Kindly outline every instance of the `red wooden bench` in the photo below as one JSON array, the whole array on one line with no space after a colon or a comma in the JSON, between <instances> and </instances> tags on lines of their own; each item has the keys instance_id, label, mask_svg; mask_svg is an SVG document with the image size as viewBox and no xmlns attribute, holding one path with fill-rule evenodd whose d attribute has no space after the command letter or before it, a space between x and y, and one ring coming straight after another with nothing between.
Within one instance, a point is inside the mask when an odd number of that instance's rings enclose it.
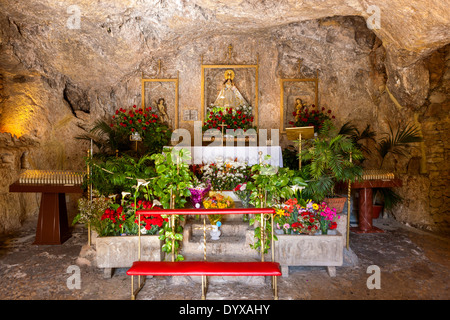
<instances>
[{"instance_id":1,"label":"red wooden bench","mask_svg":"<svg viewBox=\"0 0 450 320\"><path fill-rule=\"evenodd\" d=\"M132 266L126 273L131 276L131 299L134 300L146 281L141 282L140 276L202 276L202 300L206 299L207 276L272 276L272 287L274 295L274 299L278 300L277 283L277 276L282 276L279 263L275 262L265 262L263 252L261 255L262 262L218 262L206 261L206 251L204 261L182 261L178 262L172 261L140 261L140 248L138 254L139 261L135 261ZM272 224L275 210L268 208L238 208L236 209L175 209L141 210L137 211L138 216L147 214L151 214L176 215L185 215L234 214L253 214L270 215ZM138 288L134 291L134 276L138 276ZM206 249L206 227L204 221L204 240ZM272 261L274 257L273 250L273 233L272 236ZM140 239L138 249L140 247Z\"/></svg>"}]
</instances>

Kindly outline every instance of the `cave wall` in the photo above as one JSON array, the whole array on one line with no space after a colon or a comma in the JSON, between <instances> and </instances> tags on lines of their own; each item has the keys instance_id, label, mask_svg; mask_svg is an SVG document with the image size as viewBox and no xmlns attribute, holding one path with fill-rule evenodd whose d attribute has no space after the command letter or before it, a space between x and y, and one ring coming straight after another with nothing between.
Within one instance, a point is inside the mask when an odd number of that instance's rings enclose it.
<instances>
[{"instance_id":1,"label":"cave wall","mask_svg":"<svg viewBox=\"0 0 450 320\"><path fill-rule=\"evenodd\" d=\"M116 42L116 52L109 38L90 36L91 50L103 51L103 61L73 44L58 43L59 52L48 55L44 43L29 41L31 36L49 32L48 26L37 28L18 23L6 16L0 16L2 24L0 78L0 125L2 141L7 141L0 146L3 161L0 170L2 176L0 194L0 213L1 233L17 228L26 217L37 214L38 197L31 195L13 195L7 191L9 184L17 179L20 169L20 157L24 150L28 150L30 167L37 169L49 169L84 170L83 158L88 148L87 142L74 139L78 135L90 129L97 119L108 118L119 108L128 108L135 104L141 106L141 78L172 77L179 75L179 111L180 127L192 130L192 122L182 122L183 111L189 109L201 110L201 57L208 63L224 62L229 44L233 45L233 61L237 63L255 63L256 56L259 64L259 128L278 129L280 122L280 90L278 78L298 78L297 61L302 58L302 74L307 77L319 72L319 106L333 110L337 127L350 120L362 130L368 122L377 133L388 131L388 121L410 121L416 123L422 131L425 142L410 149L410 156L399 161L392 159L389 165L400 174L404 182L401 193L406 200L391 213L401 221L420 227L438 230L447 228L450 221L448 207L448 103L448 47L434 52L429 56L406 62L402 52L386 48L381 39L367 27L365 19L358 17L344 17L324 18L292 23L247 33L237 32L198 35L189 41L163 40L154 39L155 49L144 56L137 54L139 48L131 54ZM102 32L110 33L128 31L138 47L144 45L132 21L123 18L120 31L114 23L102 24ZM74 214L76 197L69 204L70 215ZM366 162L369 167L378 163L376 159L370 159ZM162 60L162 71L158 74L157 60ZM67 56L71 59L73 68L67 68ZM283 135L280 142L284 146L289 143ZM125 64L123 55L127 55L131 58ZM95 57L95 68L90 67ZM18 197L29 197L27 201Z\"/></svg>"}]
</instances>

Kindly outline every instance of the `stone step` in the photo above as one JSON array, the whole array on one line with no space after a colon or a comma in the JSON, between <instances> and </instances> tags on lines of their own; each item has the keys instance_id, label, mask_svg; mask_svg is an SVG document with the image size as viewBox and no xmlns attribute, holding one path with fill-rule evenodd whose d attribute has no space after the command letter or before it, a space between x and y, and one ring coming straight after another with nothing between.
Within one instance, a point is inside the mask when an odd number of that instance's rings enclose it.
<instances>
[{"instance_id":1,"label":"stone step","mask_svg":"<svg viewBox=\"0 0 450 320\"><path fill-rule=\"evenodd\" d=\"M222 232L221 237L226 236L238 236L240 235L245 237L247 230L254 227L249 226L248 222L236 221L226 221L222 223L219 229ZM191 222L193 223L186 224L185 227L186 232L193 236L203 236L203 223L197 222ZM208 236L211 230L206 229L206 233ZM206 224L207 229L211 227L210 224Z\"/></svg>"},{"instance_id":2,"label":"stone step","mask_svg":"<svg viewBox=\"0 0 450 320\"><path fill-rule=\"evenodd\" d=\"M212 255L235 255L237 256L242 255L246 256L253 251L250 247L247 241L246 237L238 236L232 236L222 237L218 240L211 240L209 235L207 235L206 250L207 256ZM204 249L204 243L203 236L194 236L188 241L184 241L182 248L182 254L185 255L192 254L203 255Z\"/></svg>"},{"instance_id":3,"label":"stone step","mask_svg":"<svg viewBox=\"0 0 450 320\"><path fill-rule=\"evenodd\" d=\"M231 221L239 221L243 222L243 215L239 214L233 214L229 215L223 215L223 217L222 222L225 223ZM189 215L187 219L187 223L192 222L204 223L203 222L203 217L207 218L206 219L206 223L209 224L209 220L208 220L207 216L198 215L200 216L198 217L197 217L194 215ZM249 223L247 222L246 222L247 224Z\"/></svg>"}]
</instances>

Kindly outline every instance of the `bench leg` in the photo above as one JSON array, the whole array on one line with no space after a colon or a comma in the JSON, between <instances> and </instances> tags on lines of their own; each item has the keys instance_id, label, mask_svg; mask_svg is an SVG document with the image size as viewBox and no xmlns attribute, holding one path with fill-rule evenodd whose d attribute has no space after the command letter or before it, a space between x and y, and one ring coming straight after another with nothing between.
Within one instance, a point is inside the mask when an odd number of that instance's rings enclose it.
<instances>
[{"instance_id":1,"label":"bench leg","mask_svg":"<svg viewBox=\"0 0 450 320\"><path fill-rule=\"evenodd\" d=\"M207 277L202 275L201 277L202 283L202 300L206 300L207 283Z\"/></svg>"},{"instance_id":2,"label":"bench leg","mask_svg":"<svg viewBox=\"0 0 450 320\"><path fill-rule=\"evenodd\" d=\"M277 282L277 276L273 276L272 283L274 296L274 300L278 300Z\"/></svg>"},{"instance_id":3,"label":"bench leg","mask_svg":"<svg viewBox=\"0 0 450 320\"><path fill-rule=\"evenodd\" d=\"M135 291L134 288L134 276L131 276L131 300L135 300L137 295L144 285L145 283L145 276L143 276L142 275L143 279L141 283L141 276L139 276L138 277L138 287Z\"/></svg>"}]
</instances>

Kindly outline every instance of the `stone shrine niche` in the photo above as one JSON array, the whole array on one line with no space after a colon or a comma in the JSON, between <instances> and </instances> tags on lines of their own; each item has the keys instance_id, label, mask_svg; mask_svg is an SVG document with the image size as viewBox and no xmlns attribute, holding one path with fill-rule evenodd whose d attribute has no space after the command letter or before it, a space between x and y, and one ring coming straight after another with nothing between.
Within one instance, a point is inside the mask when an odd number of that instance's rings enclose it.
<instances>
[{"instance_id":1,"label":"stone shrine niche","mask_svg":"<svg viewBox=\"0 0 450 320\"><path fill-rule=\"evenodd\" d=\"M249 105L253 107L255 104L255 71L253 70L238 68L221 68L219 69L211 69L207 71L207 75L205 78L205 105L209 106L215 102L218 96L224 85L225 79L224 73L228 70L232 70L235 75L233 81L235 86L241 94L247 103Z\"/></svg>"},{"instance_id":2,"label":"stone shrine niche","mask_svg":"<svg viewBox=\"0 0 450 320\"><path fill-rule=\"evenodd\" d=\"M177 129L179 125L178 99L179 85L179 77L178 73L176 78L168 79L161 78L147 79L142 78L141 80L142 108L152 107L152 112L154 112L173 130Z\"/></svg>"},{"instance_id":3,"label":"stone shrine niche","mask_svg":"<svg viewBox=\"0 0 450 320\"><path fill-rule=\"evenodd\" d=\"M302 105L310 110L318 110L319 105L318 92L318 71L315 78L280 79L280 112L281 116L280 127L283 133L286 132L286 128L293 126L288 122L295 122L296 120L293 114L301 104ZM310 109L314 105L315 109Z\"/></svg>"},{"instance_id":4,"label":"stone shrine niche","mask_svg":"<svg viewBox=\"0 0 450 320\"><path fill-rule=\"evenodd\" d=\"M201 74L201 120L204 121L206 119L208 110L215 102L222 90L226 85L227 78L232 74L232 84L242 97L246 105L251 106L254 119L254 125L258 127L258 101L259 97L258 80L259 64L241 64L233 59L233 45L228 45L228 55L224 62L220 62L213 64L205 64L202 55Z\"/></svg>"}]
</instances>

